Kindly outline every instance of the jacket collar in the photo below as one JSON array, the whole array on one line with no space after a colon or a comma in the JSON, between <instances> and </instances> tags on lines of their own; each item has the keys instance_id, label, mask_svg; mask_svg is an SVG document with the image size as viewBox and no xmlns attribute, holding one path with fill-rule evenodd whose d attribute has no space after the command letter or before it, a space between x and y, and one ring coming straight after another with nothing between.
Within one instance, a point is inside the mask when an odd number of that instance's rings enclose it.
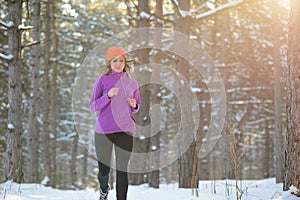
<instances>
[{"instance_id":1,"label":"jacket collar","mask_svg":"<svg viewBox=\"0 0 300 200\"><path fill-rule=\"evenodd\" d=\"M118 75L120 77L122 77L126 75L126 72L117 72L113 71L112 70L111 75L115 76Z\"/></svg>"}]
</instances>

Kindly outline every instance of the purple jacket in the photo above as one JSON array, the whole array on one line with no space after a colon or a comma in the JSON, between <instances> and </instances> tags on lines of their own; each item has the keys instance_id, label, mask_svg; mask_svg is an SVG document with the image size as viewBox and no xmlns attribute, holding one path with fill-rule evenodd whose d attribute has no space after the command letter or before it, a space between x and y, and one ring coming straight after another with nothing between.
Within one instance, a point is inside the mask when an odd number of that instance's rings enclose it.
<instances>
[{"instance_id":1,"label":"purple jacket","mask_svg":"<svg viewBox=\"0 0 300 200\"><path fill-rule=\"evenodd\" d=\"M138 112L140 107L140 94L137 82L136 80L131 78L127 77L126 72L117 73L113 71L111 74L107 75L100 76L97 80L94 86L90 101L90 109L93 113L99 111L99 113L96 122L95 133L106 134L118 132L128 132L134 134L136 131L135 122L133 114ZM119 88L119 91L117 95L110 98L108 98L108 94L109 90L114 87ZM129 105L128 98L135 98L138 106L136 110Z\"/></svg>"}]
</instances>

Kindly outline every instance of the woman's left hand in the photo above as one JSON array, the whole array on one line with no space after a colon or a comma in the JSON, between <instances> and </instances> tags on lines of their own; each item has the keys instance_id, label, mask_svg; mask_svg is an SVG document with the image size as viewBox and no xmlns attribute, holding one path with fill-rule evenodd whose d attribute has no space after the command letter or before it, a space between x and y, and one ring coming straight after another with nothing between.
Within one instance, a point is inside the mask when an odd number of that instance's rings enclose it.
<instances>
[{"instance_id":1,"label":"woman's left hand","mask_svg":"<svg viewBox=\"0 0 300 200\"><path fill-rule=\"evenodd\" d=\"M137 99L132 98L128 98L128 101L131 107L136 108L137 107L136 100Z\"/></svg>"}]
</instances>

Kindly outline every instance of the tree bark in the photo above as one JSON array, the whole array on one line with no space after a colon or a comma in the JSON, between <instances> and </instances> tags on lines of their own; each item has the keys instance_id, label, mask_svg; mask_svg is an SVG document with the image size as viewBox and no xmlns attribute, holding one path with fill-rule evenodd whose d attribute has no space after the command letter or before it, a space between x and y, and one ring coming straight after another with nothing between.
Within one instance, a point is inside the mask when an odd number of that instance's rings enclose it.
<instances>
[{"instance_id":1,"label":"tree bark","mask_svg":"<svg viewBox=\"0 0 300 200\"><path fill-rule=\"evenodd\" d=\"M146 126L150 124L149 110L150 106L150 90L149 85L145 85L140 89L141 101L141 107L139 112L137 115L137 122L141 125L142 129L137 128L138 135L146 138L146 139L134 138L134 151L141 152L147 152L149 148L149 142L148 137L150 134L150 126ZM149 0L139 0L138 5L138 13L140 17L137 23L138 28L146 28L150 26L149 19L143 17L142 12L149 13ZM137 51L137 55L139 60L142 65L149 65L149 49L142 48ZM139 185L145 183L145 177L146 177L144 173L136 173L131 175L131 184ZM138 37L137 35L136 42L137 46L149 41L149 35L147 34L142 34L138 32ZM146 70L140 71L140 75L146 83L150 83L150 72ZM138 162L131 162L136 164L139 169L143 169L147 163L146 160L144 163ZM140 31L144 33L146 32Z\"/></svg>"},{"instance_id":2,"label":"tree bark","mask_svg":"<svg viewBox=\"0 0 300 200\"><path fill-rule=\"evenodd\" d=\"M49 70L51 54L51 47L52 39L51 41L52 32L51 25L53 18L53 11L51 8L52 1L48 1L46 4L45 23L45 37L44 56L45 62L44 60L43 75L43 86L42 84L43 90L43 98L41 103L42 109L43 107L42 114L42 121L43 143L43 156L44 172L44 176L48 177L50 182L48 184L53 186L53 181L54 177L52 177L52 167L51 167L53 163L50 149L50 144L49 121L49 110L50 100L49 95L48 95L50 91Z\"/></svg>"},{"instance_id":3,"label":"tree bark","mask_svg":"<svg viewBox=\"0 0 300 200\"><path fill-rule=\"evenodd\" d=\"M271 168L270 164L271 158L271 157L269 156L273 154L271 148L271 141L270 132L269 123L267 119L266 120L265 137L265 142L264 146L265 148L263 154L263 160L264 158L263 165L263 172L264 178L269 178L270 176L270 168Z\"/></svg>"},{"instance_id":4,"label":"tree bark","mask_svg":"<svg viewBox=\"0 0 300 200\"><path fill-rule=\"evenodd\" d=\"M280 29L281 31L280 23L278 23L279 19L278 13L276 9L274 9L272 13L272 21L273 27L272 31L274 48L273 46L274 69L275 67L274 76L274 98L275 120L275 147L274 151L275 155L275 170L276 182L279 183L283 182L284 172L284 143L285 145L284 138L284 132L282 128L282 88L281 84L282 70L281 62L280 45ZM276 4L275 8L280 8L277 1L271 3Z\"/></svg>"},{"instance_id":5,"label":"tree bark","mask_svg":"<svg viewBox=\"0 0 300 200\"><path fill-rule=\"evenodd\" d=\"M197 165L193 163L198 161L193 158L195 158L194 154L196 153L196 143L194 140L190 145L188 149L182 155L178 160L179 166L179 188L198 188L198 177L193 177L193 173L194 169ZM179 123L187 128L183 128L183 130L193 131L191 124L193 120L191 119L192 113L191 104L191 96L190 91L186 91L180 88L179 89L179 93L184 99L185 104L179 106L182 106L185 113L186 118L181 117L181 121ZM179 11L176 16L175 23L175 31L178 31L186 35L188 39L190 34L191 20L191 16L188 15L183 17ZM189 68L189 64L185 58L179 58L176 68L176 70L180 72L189 82L190 79ZM178 10L188 12L190 11L190 0L179 0ZM176 44L184 51L189 51L189 45L188 47L189 42L184 40L183 38L177 39L175 37ZM180 112L179 112L182 117L184 115ZM180 134L187 134L185 133L177 133ZM180 116L178 119L180 120Z\"/></svg>"},{"instance_id":6,"label":"tree bark","mask_svg":"<svg viewBox=\"0 0 300 200\"><path fill-rule=\"evenodd\" d=\"M77 177L78 179L77 174L77 161L78 145L79 137L77 133L76 134L74 137L72 148L71 165L71 183L74 187L76 185Z\"/></svg>"},{"instance_id":7,"label":"tree bark","mask_svg":"<svg viewBox=\"0 0 300 200\"><path fill-rule=\"evenodd\" d=\"M290 186L294 186L300 189L300 124L300 69L299 65L300 61L300 46L299 42L300 38L300 1L296 0L291 0L291 13L289 27L288 52L288 66L287 89L288 93L287 102L287 146L285 152L285 171L284 190L288 190ZM300 196L300 193L297 194Z\"/></svg>"},{"instance_id":8,"label":"tree bark","mask_svg":"<svg viewBox=\"0 0 300 200\"><path fill-rule=\"evenodd\" d=\"M22 0L16 0L14 1L8 1L9 13L9 20L13 22L13 26L9 27L8 26L9 48L10 53L13 57L8 64L9 68L8 93L8 104L9 102L8 111L8 128L7 135L6 164L5 166L6 170L6 180L12 180L18 182L23 182L22 155L22 146L21 142L22 128L22 100L21 93L22 95L21 73L22 69L21 46L21 32L18 27L21 23L22 15Z\"/></svg>"},{"instance_id":9,"label":"tree bark","mask_svg":"<svg viewBox=\"0 0 300 200\"><path fill-rule=\"evenodd\" d=\"M50 124L49 130L52 135L50 146L51 152L52 171L51 172L52 182L50 183L54 186L55 186L57 182L57 149L57 131L58 109L58 93L57 95L58 87L58 83L57 79L58 73L58 56L59 42L56 30L56 20L54 15L52 14L51 16L52 18L50 26L50 30L52 30L52 39L51 37L53 53L52 54L52 58L54 58L50 63L51 71L52 69L52 74L50 84L51 89L50 90L50 105L49 126ZM54 0L51 4L51 9L52 13L57 13L56 9L57 9L55 1Z\"/></svg>"},{"instance_id":10,"label":"tree bark","mask_svg":"<svg viewBox=\"0 0 300 200\"><path fill-rule=\"evenodd\" d=\"M29 154L27 174L28 178L28 182L38 182L38 174L39 170L38 163L39 156L38 151L39 138L38 133L39 133L37 121L38 108L39 96L39 72L40 64L41 48L39 44L33 46L33 56L32 79L31 86L30 101L29 110L28 123L28 127L29 135L28 142ZM40 15L40 11L41 3L38 1L33 1L33 11L32 15L34 28L33 31L33 41L40 41L40 26L41 22Z\"/></svg>"},{"instance_id":11,"label":"tree bark","mask_svg":"<svg viewBox=\"0 0 300 200\"><path fill-rule=\"evenodd\" d=\"M160 104L160 100L157 96L160 90L160 86L155 83L160 83L160 71L155 68L152 72L152 82L154 83L151 87L151 99L152 105L158 105ZM157 157L153 158L152 163L156 164L155 165L155 170L149 173L149 186L155 188L159 188L159 182L160 184L159 177L160 171L158 168L160 159L158 155ZM160 30L161 29L157 29L155 34L154 35L154 40L155 48L157 48L156 53L153 55L152 60L153 58L153 63L160 63L161 61L161 56L160 52L162 36ZM160 148L160 137L161 133L160 131L150 138L150 147L149 152L154 151ZM160 128L160 115L160 111L157 111L151 118L153 119L151 125L151 130L159 130ZM162 0L156 0L156 4L155 13L159 18L162 18L163 14L162 5ZM162 23L158 21L157 21L155 25L155 27L160 28L162 28Z\"/></svg>"}]
</instances>

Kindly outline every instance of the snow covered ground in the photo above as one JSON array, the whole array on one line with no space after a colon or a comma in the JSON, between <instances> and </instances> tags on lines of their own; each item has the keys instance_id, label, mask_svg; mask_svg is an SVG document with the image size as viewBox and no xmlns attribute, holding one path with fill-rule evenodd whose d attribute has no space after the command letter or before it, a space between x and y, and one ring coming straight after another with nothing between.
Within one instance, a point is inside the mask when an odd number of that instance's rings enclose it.
<instances>
[{"instance_id":1,"label":"snow covered ground","mask_svg":"<svg viewBox=\"0 0 300 200\"><path fill-rule=\"evenodd\" d=\"M136 186L129 186L128 200L201 200L235 200L235 190L234 181L230 180L223 180L221 181L200 181L198 192L198 198L195 194L195 190L189 189L179 189L177 184L162 184L159 189L150 188L146 185ZM99 196L98 191L90 190L72 191L54 189L50 187L46 187L40 184L19 184L8 181L8 182L0 184L0 200L98 200ZM288 192L282 192L282 184L276 184L275 179L271 179L247 181L238 182L243 191L242 200L300 200ZM109 194L108 200L115 200L115 190L111 190Z\"/></svg>"}]
</instances>

